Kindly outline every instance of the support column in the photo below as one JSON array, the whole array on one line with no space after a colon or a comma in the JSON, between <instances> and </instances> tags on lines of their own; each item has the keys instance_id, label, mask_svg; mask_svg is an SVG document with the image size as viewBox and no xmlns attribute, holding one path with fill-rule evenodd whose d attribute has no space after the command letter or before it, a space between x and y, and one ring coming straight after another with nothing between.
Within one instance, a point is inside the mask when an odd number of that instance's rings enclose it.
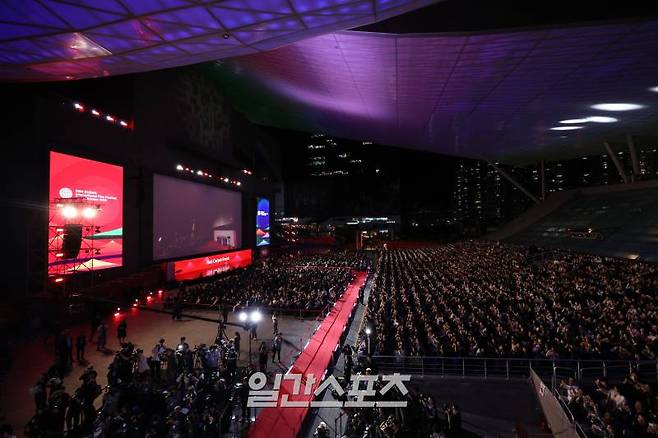
<instances>
[{"instance_id":1,"label":"support column","mask_svg":"<svg viewBox=\"0 0 658 438\"><path fill-rule=\"evenodd\" d=\"M608 142L606 141L605 140L604 145L605 147L609 156L615 165L620 176L625 184L628 184L628 178L617 156L611 148Z\"/></svg>"},{"instance_id":2,"label":"support column","mask_svg":"<svg viewBox=\"0 0 658 438\"><path fill-rule=\"evenodd\" d=\"M637 155L636 147L635 146L632 135L628 134L627 137L627 141L631 158L634 178L636 181L640 177L641 173L640 167Z\"/></svg>"},{"instance_id":3,"label":"support column","mask_svg":"<svg viewBox=\"0 0 658 438\"><path fill-rule=\"evenodd\" d=\"M540 200L538 199L522 186L508 174L494 163L485 157L482 157L486 162L517 188L534 202L538 204L540 203Z\"/></svg>"}]
</instances>

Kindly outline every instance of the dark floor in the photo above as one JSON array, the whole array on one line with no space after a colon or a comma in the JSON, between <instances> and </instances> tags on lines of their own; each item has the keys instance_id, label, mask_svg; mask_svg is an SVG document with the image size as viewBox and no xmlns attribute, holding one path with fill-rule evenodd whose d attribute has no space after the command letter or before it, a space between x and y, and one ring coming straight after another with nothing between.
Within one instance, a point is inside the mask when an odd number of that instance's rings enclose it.
<instances>
[{"instance_id":1,"label":"dark floor","mask_svg":"<svg viewBox=\"0 0 658 438\"><path fill-rule=\"evenodd\" d=\"M444 403L453 403L458 405L462 413L463 429L479 436L487 436L514 437L518 421L531 437L547 437L551 435L541 432L540 423L542 419L541 409L529 384L523 380L479 380L445 379L434 377L412 377L412 382L421 387L423 391L434 396L438 406L443 406Z\"/></svg>"}]
</instances>

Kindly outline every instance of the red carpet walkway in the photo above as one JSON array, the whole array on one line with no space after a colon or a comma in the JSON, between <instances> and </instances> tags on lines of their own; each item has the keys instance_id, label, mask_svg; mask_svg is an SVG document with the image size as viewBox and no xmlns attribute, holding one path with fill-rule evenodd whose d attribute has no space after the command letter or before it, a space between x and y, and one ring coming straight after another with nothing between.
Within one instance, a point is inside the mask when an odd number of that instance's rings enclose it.
<instances>
[{"instance_id":1,"label":"red carpet walkway","mask_svg":"<svg viewBox=\"0 0 658 438\"><path fill-rule=\"evenodd\" d=\"M302 374L302 394L296 395L289 395L289 401L309 401L313 398L313 394L330 362L333 353L347 324L350 314L357 299L359 290L367 278L366 272L356 272L356 278L348 287L343 295L336 303L330 313L324 320L292 367L290 374ZM263 408L252 427L249 434L250 438L294 438L300 430L309 408L277 407ZM311 374L317 379L310 395L303 395L305 376ZM283 394L291 394L294 382L287 379L282 382L279 394L279 401Z\"/></svg>"}]
</instances>

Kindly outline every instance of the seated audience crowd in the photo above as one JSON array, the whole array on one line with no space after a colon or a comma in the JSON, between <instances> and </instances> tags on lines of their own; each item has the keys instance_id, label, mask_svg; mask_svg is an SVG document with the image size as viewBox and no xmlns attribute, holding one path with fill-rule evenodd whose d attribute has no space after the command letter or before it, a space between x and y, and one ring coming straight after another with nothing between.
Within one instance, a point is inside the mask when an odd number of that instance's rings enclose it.
<instances>
[{"instance_id":1,"label":"seated audience crowd","mask_svg":"<svg viewBox=\"0 0 658 438\"><path fill-rule=\"evenodd\" d=\"M609 438L618 437L658 437L658 396L655 383L651 384L643 383L636 372L633 372L619 384L610 384L605 378L595 379L593 388L583 388L572 379L562 382L559 391L569 410L588 436Z\"/></svg>"},{"instance_id":2,"label":"seated audience crowd","mask_svg":"<svg viewBox=\"0 0 658 438\"><path fill-rule=\"evenodd\" d=\"M194 285L184 286L181 291L181 297L186 304L204 304L214 306L248 306L258 305L279 308L318 310L335 301L354 277L350 269L345 268L369 269L369 257L360 252L353 251L334 254L323 254L279 257L271 258L247 268L206 279Z\"/></svg>"},{"instance_id":3,"label":"seated audience crowd","mask_svg":"<svg viewBox=\"0 0 658 438\"><path fill-rule=\"evenodd\" d=\"M631 260L607 258L563 251L551 253L551 257L532 257L530 249L505 244L484 242L466 242L430 249L383 251L375 271L375 280L368 304L368 317L373 328L372 347L375 354L412 355L562 358L569 357L590 358L655 359L658 347L658 278L656 266Z\"/></svg>"},{"instance_id":4,"label":"seated audience crowd","mask_svg":"<svg viewBox=\"0 0 658 438\"><path fill-rule=\"evenodd\" d=\"M284 265L301 267L305 266L328 267L339 267L350 268L361 271L370 271L372 263L372 254L367 251L344 250L340 251L315 253L291 254L289 256L280 258L280 263Z\"/></svg>"}]
</instances>

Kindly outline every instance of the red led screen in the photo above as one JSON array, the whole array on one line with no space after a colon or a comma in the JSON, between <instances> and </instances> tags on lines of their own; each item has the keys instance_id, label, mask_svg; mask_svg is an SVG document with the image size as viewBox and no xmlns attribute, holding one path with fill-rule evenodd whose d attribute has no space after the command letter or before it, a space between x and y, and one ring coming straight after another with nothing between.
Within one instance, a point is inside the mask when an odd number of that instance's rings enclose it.
<instances>
[{"instance_id":1,"label":"red led screen","mask_svg":"<svg viewBox=\"0 0 658 438\"><path fill-rule=\"evenodd\" d=\"M50 151L49 206L48 275L59 275L122 266L123 176L123 167Z\"/></svg>"},{"instance_id":2,"label":"red led screen","mask_svg":"<svg viewBox=\"0 0 658 438\"><path fill-rule=\"evenodd\" d=\"M232 252L222 253L203 257L195 258L173 262L174 266L174 278L179 281L214 275L218 273L249 266L252 262L252 251L248 249Z\"/></svg>"}]
</instances>

